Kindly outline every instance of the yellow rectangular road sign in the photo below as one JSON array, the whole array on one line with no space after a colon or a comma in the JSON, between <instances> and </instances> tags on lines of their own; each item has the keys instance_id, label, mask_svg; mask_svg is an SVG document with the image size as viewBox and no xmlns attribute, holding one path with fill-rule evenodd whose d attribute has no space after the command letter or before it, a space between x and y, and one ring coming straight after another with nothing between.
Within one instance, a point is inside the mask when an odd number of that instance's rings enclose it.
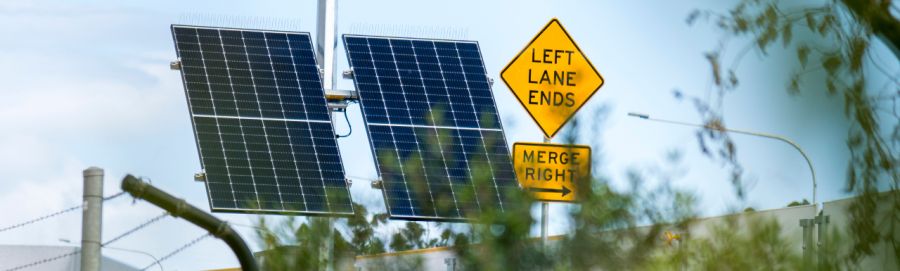
<instances>
[{"instance_id":1,"label":"yellow rectangular road sign","mask_svg":"<svg viewBox=\"0 0 900 271\"><path fill-rule=\"evenodd\" d=\"M590 98L603 85L604 80L558 20L553 18L532 40L501 72L502 79L548 138L552 138L562 127Z\"/></svg>"},{"instance_id":2,"label":"yellow rectangular road sign","mask_svg":"<svg viewBox=\"0 0 900 271\"><path fill-rule=\"evenodd\" d=\"M571 202L576 200L581 182L590 182L591 156L590 146L576 145L529 143L518 142L514 144L513 153L514 164L517 178L521 186L538 200L545 201L552 201Z\"/></svg>"}]
</instances>

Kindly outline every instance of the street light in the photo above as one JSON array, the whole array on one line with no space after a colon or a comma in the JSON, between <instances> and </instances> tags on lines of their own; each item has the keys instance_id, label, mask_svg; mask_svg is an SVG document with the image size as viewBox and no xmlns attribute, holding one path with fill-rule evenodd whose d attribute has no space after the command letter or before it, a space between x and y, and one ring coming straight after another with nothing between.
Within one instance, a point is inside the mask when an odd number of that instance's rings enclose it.
<instances>
[{"instance_id":1,"label":"street light","mask_svg":"<svg viewBox=\"0 0 900 271\"><path fill-rule=\"evenodd\" d=\"M817 187L816 176L811 160L798 144L787 138L781 136L763 133L738 130L715 126L700 124L688 123L684 122L652 118L648 114L629 112L627 116L636 117L642 119L659 122L679 125L703 128L725 132L762 137L779 140L788 144L795 148L803 157L806 161L811 172L813 189L812 194L812 203L814 207L814 212L818 214L818 208L816 194Z\"/></svg>"}]
</instances>

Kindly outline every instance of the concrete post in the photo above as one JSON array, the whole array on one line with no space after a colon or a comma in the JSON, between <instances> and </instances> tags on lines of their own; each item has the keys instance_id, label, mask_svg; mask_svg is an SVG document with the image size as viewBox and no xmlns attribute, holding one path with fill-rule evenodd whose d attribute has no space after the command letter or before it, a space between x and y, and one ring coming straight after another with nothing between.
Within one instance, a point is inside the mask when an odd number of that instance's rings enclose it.
<instances>
[{"instance_id":1,"label":"concrete post","mask_svg":"<svg viewBox=\"0 0 900 271\"><path fill-rule=\"evenodd\" d=\"M101 263L101 247L103 182L104 170L96 167L91 167L83 171L83 204L82 227L81 256L81 271L99 271Z\"/></svg>"},{"instance_id":2,"label":"concrete post","mask_svg":"<svg viewBox=\"0 0 900 271\"><path fill-rule=\"evenodd\" d=\"M813 259L815 251L816 246L814 243L813 233L813 229L815 225L815 219L800 219L800 225L802 228L802 239L803 259L805 266L811 266L815 263Z\"/></svg>"},{"instance_id":3,"label":"concrete post","mask_svg":"<svg viewBox=\"0 0 900 271\"><path fill-rule=\"evenodd\" d=\"M815 222L817 229L817 269L822 271L825 267L825 259L830 255L826 255L826 250L824 246L826 245L827 226L830 221L830 216L827 216L822 213L818 213L820 214L815 218Z\"/></svg>"},{"instance_id":4,"label":"concrete post","mask_svg":"<svg viewBox=\"0 0 900 271\"><path fill-rule=\"evenodd\" d=\"M446 258L445 257L444 262L447 268L446 270L449 271L457 271L457 259L452 257L450 258Z\"/></svg>"}]
</instances>

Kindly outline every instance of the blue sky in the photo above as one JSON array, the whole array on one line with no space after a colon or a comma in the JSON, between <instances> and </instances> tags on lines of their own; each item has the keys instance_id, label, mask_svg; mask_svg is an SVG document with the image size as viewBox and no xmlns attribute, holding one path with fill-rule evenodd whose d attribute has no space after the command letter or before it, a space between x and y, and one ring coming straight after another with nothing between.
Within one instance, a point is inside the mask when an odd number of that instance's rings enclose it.
<instances>
[{"instance_id":1,"label":"blue sky","mask_svg":"<svg viewBox=\"0 0 900 271\"><path fill-rule=\"evenodd\" d=\"M118 192L119 181L127 172L149 178L154 184L203 208L208 208L204 186L191 178L200 169L180 76L167 65L176 58L168 25L183 23L315 32L315 1L82 1L8 0L0 3L0 61L0 166L0 204L5 212L0 227L80 203L82 170L90 165L106 168L106 195ZM684 175L672 181L675 186L697 193L703 215L723 214L735 207L726 169L701 155L692 129L643 121L625 116L633 110L657 117L692 122L701 121L691 104L673 99L672 89L704 98L712 91L709 68L702 54L716 46L720 34L709 24L686 25L685 18L692 9L727 10L732 1L707 1L688 4L659 1L377 1L346 1L339 1L338 34L347 33L463 39L479 41L489 75L496 80L493 89L509 143L542 140L542 134L499 78L499 72L551 18L558 17L607 82L577 116L586 123L600 122L589 114L603 105L610 109L600 134L584 134L598 143L595 154L604 156L598 171L620 186L628 169L644 169L663 164L669 151L681 151L683 159L677 168ZM820 88L803 90L803 96L790 96L783 90L794 58L792 53L774 49L766 59L752 52L740 67L741 86L725 100L726 123L734 128L778 134L793 139L809 152L819 177L819 201L842 198L848 153L844 142L848 125L842 115L842 100L824 95ZM748 193L748 204L758 209L780 208L793 200L811 197L810 174L802 157L788 145L773 140L735 135L740 160L755 182ZM349 107L353 135L339 141L348 176L356 181L351 190L354 199L377 211L385 209L379 192L367 185L376 175L358 106ZM167 219L115 244L119 247L138 249L160 256L203 232L181 220ZM15 231L0 233L0 244L61 244L59 238L80 242L80 216L73 214ZM223 243L209 239L164 263L167 269L192 270L238 266ZM109 238L161 212L147 203L120 198L105 205L104 236ZM551 209L552 234L564 234L567 225L560 215L568 205L554 203ZM143 256L105 250L106 254L141 268L151 261ZM218 214L222 219L250 225L255 216ZM348 66L341 46L336 59L340 71ZM337 87L351 90L352 81L340 79ZM246 239L254 239L246 227L241 229ZM338 120L338 132L343 132L346 124ZM876 44L876 53L887 54ZM887 66L897 71L896 62Z\"/></svg>"}]
</instances>

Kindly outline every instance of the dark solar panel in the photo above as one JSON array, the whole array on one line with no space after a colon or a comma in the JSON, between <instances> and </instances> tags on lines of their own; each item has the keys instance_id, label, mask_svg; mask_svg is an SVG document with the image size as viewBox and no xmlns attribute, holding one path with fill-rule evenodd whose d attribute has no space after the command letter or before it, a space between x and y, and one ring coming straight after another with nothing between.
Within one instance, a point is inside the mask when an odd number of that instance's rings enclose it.
<instances>
[{"instance_id":1,"label":"dark solar panel","mask_svg":"<svg viewBox=\"0 0 900 271\"><path fill-rule=\"evenodd\" d=\"M382 179L384 196L391 218L422 220L458 220L473 216L490 209L501 212L512 202L508 200L509 190L518 188L505 139L478 45L474 42L345 35L344 40L377 165Z\"/></svg>"},{"instance_id":2,"label":"dark solar panel","mask_svg":"<svg viewBox=\"0 0 900 271\"><path fill-rule=\"evenodd\" d=\"M201 160L206 176L206 182L211 209L218 212L288 213L313 214L352 214L352 205L317 65L308 33L250 30L172 25L172 29Z\"/></svg>"}]
</instances>

